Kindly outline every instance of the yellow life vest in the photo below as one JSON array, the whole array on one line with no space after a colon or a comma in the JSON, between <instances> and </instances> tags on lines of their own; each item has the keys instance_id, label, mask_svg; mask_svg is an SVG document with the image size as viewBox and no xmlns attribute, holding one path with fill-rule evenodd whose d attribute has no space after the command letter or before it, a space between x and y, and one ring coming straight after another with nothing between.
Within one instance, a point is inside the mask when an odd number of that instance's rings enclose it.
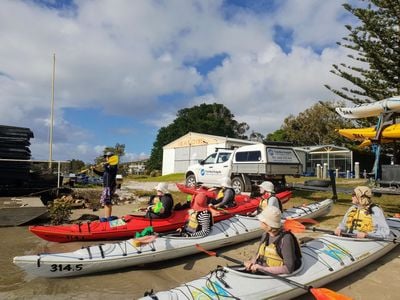
<instances>
[{"instance_id":1,"label":"yellow life vest","mask_svg":"<svg viewBox=\"0 0 400 300\"><path fill-rule=\"evenodd\" d=\"M372 215L373 214L369 213L367 209L354 207L353 208L348 214L346 222L346 227L348 232L353 232L353 230L355 230L366 233L374 231L374 227L373 222Z\"/></svg>"},{"instance_id":2,"label":"yellow life vest","mask_svg":"<svg viewBox=\"0 0 400 300\"><path fill-rule=\"evenodd\" d=\"M268 205L269 204L269 200L271 197L275 197L275 195L273 194L267 194L267 196L265 199L262 195L260 202L259 201L258 212L259 212L263 211ZM279 210L280 209L282 213L283 211L283 209L281 201L278 199Z\"/></svg>"},{"instance_id":3,"label":"yellow life vest","mask_svg":"<svg viewBox=\"0 0 400 300\"><path fill-rule=\"evenodd\" d=\"M199 225L198 222L197 218L198 212L196 211L191 211L189 217L185 230L188 232L192 233L196 232Z\"/></svg>"},{"instance_id":4,"label":"yellow life vest","mask_svg":"<svg viewBox=\"0 0 400 300\"><path fill-rule=\"evenodd\" d=\"M259 246L258 253L258 258L257 260L260 264L271 267L276 267L283 266L283 260L280 256L277 251L276 244L272 243L268 245L267 246L265 242Z\"/></svg>"},{"instance_id":5,"label":"yellow life vest","mask_svg":"<svg viewBox=\"0 0 400 300\"><path fill-rule=\"evenodd\" d=\"M224 197L224 193L223 189L220 189L217 195L216 199L220 199Z\"/></svg>"},{"instance_id":6,"label":"yellow life vest","mask_svg":"<svg viewBox=\"0 0 400 300\"><path fill-rule=\"evenodd\" d=\"M267 198L261 198L260 202L258 207L260 212L265 209L268 205L268 201L269 197Z\"/></svg>"}]
</instances>

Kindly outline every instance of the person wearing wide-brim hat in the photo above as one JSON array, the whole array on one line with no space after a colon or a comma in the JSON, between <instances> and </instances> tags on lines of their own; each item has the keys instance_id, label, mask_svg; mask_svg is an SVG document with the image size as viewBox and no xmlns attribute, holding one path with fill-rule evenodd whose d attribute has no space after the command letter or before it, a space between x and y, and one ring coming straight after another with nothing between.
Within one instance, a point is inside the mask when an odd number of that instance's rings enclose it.
<instances>
[{"instance_id":1,"label":"person wearing wide-brim hat","mask_svg":"<svg viewBox=\"0 0 400 300\"><path fill-rule=\"evenodd\" d=\"M202 237L206 236L210 233L213 222L212 215L209 209L207 202L207 197L205 193L201 192L194 196L191 209L188 210L188 218L183 228L180 228L176 231L181 232L181 236Z\"/></svg>"},{"instance_id":2,"label":"person wearing wide-brim hat","mask_svg":"<svg viewBox=\"0 0 400 300\"><path fill-rule=\"evenodd\" d=\"M155 188L157 195L152 199L152 203L147 208L146 217L154 219L163 218L167 218L171 216L173 208L174 203L173 198L168 189L168 183L160 182Z\"/></svg>"},{"instance_id":3,"label":"person wearing wide-brim hat","mask_svg":"<svg viewBox=\"0 0 400 300\"><path fill-rule=\"evenodd\" d=\"M214 208L220 208L233 207L236 205L235 200L235 192L233 188L232 189L231 179L227 177L223 177L220 182L221 189L218 193L216 199L212 200L210 205Z\"/></svg>"},{"instance_id":4,"label":"person wearing wide-brim hat","mask_svg":"<svg viewBox=\"0 0 400 300\"><path fill-rule=\"evenodd\" d=\"M349 234L353 234L358 238L366 238L371 237L386 238L390 235L390 230L383 213L382 209L372 202L372 190L366 186L357 186L352 193L352 205L346 213L335 231L335 235Z\"/></svg>"},{"instance_id":5,"label":"person wearing wide-brim hat","mask_svg":"<svg viewBox=\"0 0 400 300\"><path fill-rule=\"evenodd\" d=\"M261 200L258 208L258 212L260 212L268 206L274 206L283 211L282 204L279 199L275 196L275 188L273 183L269 181L263 181L262 183L258 185L261 195Z\"/></svg>"},{"instance_id":6,"label":"person wearing wide-brim hat","mask_svg":"<svg viewBox=\"0 0 400 300\"><path fill-rule=\"evenodd\" d=\"M288 274L293 272L301 266L301 254L300 247L296 238L290 231L283 231L281 224L281 211L277 208L273 206L267 206L257 217L260 222L260 227L264 230L256 256L250 260L244 262L245 269L256 274L257 271L263 272L263 271L277 274Z\"/></svg>"}]
</instances>

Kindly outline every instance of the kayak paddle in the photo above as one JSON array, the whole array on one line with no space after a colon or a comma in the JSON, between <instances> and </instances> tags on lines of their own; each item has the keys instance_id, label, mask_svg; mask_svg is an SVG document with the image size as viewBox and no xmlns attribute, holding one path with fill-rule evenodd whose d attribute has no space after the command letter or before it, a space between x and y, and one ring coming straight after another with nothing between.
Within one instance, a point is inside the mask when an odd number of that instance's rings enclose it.
<instances>
[{"instance_id":1,"label":"kayak paddle","mask_svg":"<svg viewBox=\"0 0 400 300\"><path fill-rule=\"evenodd\" d=\"M307 227L300 222L298 222L302 220L297 220L291 219L286 221L284 224L284 229L288 231L290 230L291 232L296 233L301 233L307 230L315 232L322 232L330 234L335 235L335 232L333 230L320 228L312 227L311 228ZM400 241L396 238L384 238L369 236L367 236L366 239L374 240L379 241L384 241L388 242L399 243ZM340 235L347 237L356 237L356 234L343 233Z\"/></svg>"},{"instance_id":2,"label":"kayak paddle","mask_svg":"<svg viewBox=\"0 0 400 300\"><path fill-rule=\"evenodd\" d=\"M353 299L349 297L326 288L315 288L311 286L305 285L298 282L285 277L280 276L266 271L259 270L259 272L263 273L276 279L280 280L297 287L305 290L310 293L318 300L350 300ZM237 264L243 265L243 262L239 260L223 254L218 253L213 251L207 250L198 244L196 244L196 248L201 251L211 256L220 257Z\"/></svg>"},{"instance_id":3,"label":"kayak paddle","mask_svg":"<svg viewBox=\"0 0 400 300\"><path fill-rule=\"evenodd\" d=\"M118 155L114 155L110 157L109 157L107 161L108 164L112 166L117 165L119 163L119 159ZM87 169L81 170L79 173L79 174L86 173L86 172L92 170L89 168ZM105 163L102 163L96 166L94 167L96 168L101 166Z\"/></svg>"}]
</instances>

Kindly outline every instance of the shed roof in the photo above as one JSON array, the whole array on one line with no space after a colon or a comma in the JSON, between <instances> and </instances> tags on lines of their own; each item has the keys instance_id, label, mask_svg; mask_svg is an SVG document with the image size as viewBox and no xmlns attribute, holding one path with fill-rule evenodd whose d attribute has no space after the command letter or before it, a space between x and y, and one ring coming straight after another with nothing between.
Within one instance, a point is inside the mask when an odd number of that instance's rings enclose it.
<instances>
[{"instance_id":1,"label":"shed roof","mask_svg":"<svg viewBox=\"0 0 400 300\"><path fill-rule=\"evenodd\" d=\"M188 132L188 133L175 140L168 144L163 147L163 149L174 148L193 146L197 146L209 144L219 144L229 142L246 145L255 144L256 142L240 139L219 136L200 133L192 132Z\"/></svg>"},{"instance_id":2,"label":"shed roof","mask_svg":"<svg viewBox=\"0 0 400 300\"><path fill-rule=\"evenodd\" d=\"M329 145L323 145L309 146L295 147L293 148L297 151L303 151L309 153L323 153L328 152L332 153L336 152L337 153L341 152L342 153L347 152L351 152L351 150L347 149L347 148L331 144Z\"/></svg>"}]
</instances>

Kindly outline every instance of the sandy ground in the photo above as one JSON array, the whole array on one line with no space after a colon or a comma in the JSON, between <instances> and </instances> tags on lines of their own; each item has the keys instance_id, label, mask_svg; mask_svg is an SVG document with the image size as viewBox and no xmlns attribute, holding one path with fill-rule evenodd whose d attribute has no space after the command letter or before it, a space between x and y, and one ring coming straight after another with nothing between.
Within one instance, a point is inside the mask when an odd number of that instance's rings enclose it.
<instances>
[{"instance_id":1,"label":"sandy ground","mask_svg":"<svg viewBox=\"0 0 400 300\"><path fill-rule=\"evenodd\" d=\"M328 288L356 299L400 299L400 247L398 247L382 258L362 269L344 278L326 286ZM251 255L256 250L257 241L249 243L243 244L236 247L234 246L222 250L227 255L241 259L246 259L246 256ZM212 270L218 264L224 264L224 261L219 258L209 257L205 259L201 259L201 268L195 271L197 263L194 267L192 271L184 271L187 272L196 272L196 278L205 275L208 270ZM121 216L129 213L135 210L139 204L133 202L132 204L116 205L113 208L113 215ZM136 183L132 182L126 184L120 192L123 193L129 193L129 189L154 189L155 183ZM102 215L103 211L101 210L94 212L89 209L77 209L73 211L71 219L75 219L84 214L91 214ZM180 278L181 269L171 268L168 272L176 272L176 274L169 274L173 277ZM188 274L182 278L182 283L195 274ZM309 295L298 298L302 300L314 298ZM170 189L174 189L174 185L170 185ZM205 272L200 274L199 272Z\"/></svg>"}]
</instances>

